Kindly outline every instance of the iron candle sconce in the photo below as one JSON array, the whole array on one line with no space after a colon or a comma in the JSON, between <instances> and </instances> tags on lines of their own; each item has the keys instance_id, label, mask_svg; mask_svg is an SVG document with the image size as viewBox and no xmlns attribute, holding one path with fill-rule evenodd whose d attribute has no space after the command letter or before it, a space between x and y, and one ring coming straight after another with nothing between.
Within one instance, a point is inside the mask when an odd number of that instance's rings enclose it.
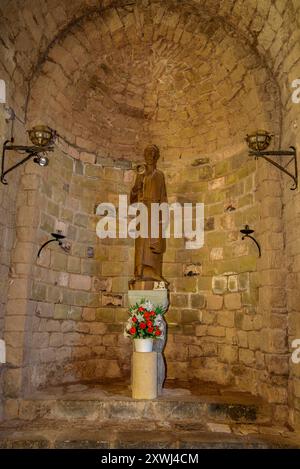
<instances>
[{"instance_id":1,"label":"iron candle sconce","mask_svg":"<svg viewBox=\"0 0 300 469\"><path fill-rule=\"evenodd\" d=\"M7 185L6 175L32 158L34 162L42 166L48 166L48 159L45 153L54 150L52 145L57 135L55 131L46 126L37 126L29 130L28 133L33 146L13 145L14 141L12 136L10 140L6 140L3 145L1 167L1 175L0 179L3 184ZM6 152L9 151L15 151L22 154L26 154L26 156L15 164L8 168L5 168Z\"/></svg>"},{"instance_id":2,"label":"iron candle sconce","mask_svg":"<svg viewBox=\"0 0 300 469\"><path fill-rule=\"evenodd\" d=\"M55 233L51 233L51 234L53 238L45 242L41 247L38 252L37 257L40 257L40 255L43 249L49 244L53 242L58 242L59 246L63 247L62 246L62 240L66 238L67 237L63 235L59 232Z\"/></svg>"},{"instance_id":3,"label":"iron candle sconce","mask_svg":"<svg viewBox=\"0 0 300 469\"><path fill-rule=\"evenodd\" d=\"M249 152L249 156L254 156L256 159L260 157L264 159L292 178L293 182L293 186L289 189L294 190L298 187L298 177L297 158L296 147L290 146L289 150L282 150L266 151L272 139L273 135L266 131L262 130L258 130L258 131L252 134L246 136L246 141L250 150ZM277 157L290 157L290 158L286 165L283 166L272 159L268 156ZM293 172L286 169L288 165L293 162Z\"/></svg>"},{"instance_id":4,"label":"iron candle sconce","mask_svg":"<svg viewBox=\"0 0 300 469\"><path fill-rule=\"evenodd\" d=\"M253 240L257 247L259 252L259 257L261 257L261 249L260 245L257 241L253 236L251 236L254 232L254 230L250 229L249 225L245 225L245 228L239 231L243 234L242 240L246 239L244 238L249 238Z\"/></svg>"}]
</instances>

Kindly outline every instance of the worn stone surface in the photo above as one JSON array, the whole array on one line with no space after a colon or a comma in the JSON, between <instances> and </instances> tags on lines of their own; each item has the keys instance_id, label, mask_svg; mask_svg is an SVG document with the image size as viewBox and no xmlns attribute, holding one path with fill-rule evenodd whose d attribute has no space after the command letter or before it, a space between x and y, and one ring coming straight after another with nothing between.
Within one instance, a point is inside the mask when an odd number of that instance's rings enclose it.
<instances>
[{"instance_id":1,"label":"worn stone surface","mask_svg":"<svg viewBox=\"0 0 300 469\"><path fill-rule=\"evenodd\" d=\"M6 416L15 419L0 425L0 448L134 448L272 448L289 447L299 448L299 437L282 426L275 427L272 423L272 409L262 401L255 399L246 393L233 392L228 389L205 384L201 386L175 388L168 383L161 397L152 401L131 399L129 388L125 382L112 384L92 385L79 384L46 389L25 400L8 400L6 404ZM141 428L141 419L143 415L143 428ZM98 425L102 427L95 430Z\"/></svg>"}]
</instances>

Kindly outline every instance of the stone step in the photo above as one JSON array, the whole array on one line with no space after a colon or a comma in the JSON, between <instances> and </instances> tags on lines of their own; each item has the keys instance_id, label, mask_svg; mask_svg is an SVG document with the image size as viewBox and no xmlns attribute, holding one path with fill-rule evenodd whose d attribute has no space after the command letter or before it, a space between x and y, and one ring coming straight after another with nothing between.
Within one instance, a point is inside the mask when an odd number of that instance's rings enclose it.
<instances>
[{"instance_id":1,"label":"stone step","mask_svg":"<svg viewBox=\"0 0 300 469\"><path fill-rule=\"evenodd\" d=\"M103 422L99 427L95 422L77 421L71 424L50 420L39 419L34 422L15 421L10 423L10 426L0 425L0 448L121 448L131 449L158 448L163 449L172 448L176 449L219 448L299 448L299 439L295 440L291 434L282 436L279 431L273 435L261 433L265 430L271 430L266 427L258 428L256 434L241 435L233 432L209 431L203 426L201 430L189 429L188 425L184 428L163 429L157 426L157 422L144 421L142 426L140 422L131 422L121 425L114 425L108 422ZM221 427L215 427L215 430L221 430Z\"/></svg>"},{"instance_id":2,"label":"stone step","mask_svg":"<svg viewBox=\"0 0 300 469\"><path fill-rule=\"evenodd\" d=\"M80 419L96 422L108 421L112 422L149 420L150 421L168 423L177 423L181 421L200 424L210 421L214 422L233 423L265 424L272 421L272 411L271 407L260 401L248 398L238 402L234 396L196 396L178 392L172 393L165 392L161 398L153 400L135 400L129 397L115 396L101 396L96 393L91 396L90 394L79 396L77 392L73 396L67 395L55 398L45 395L37 395L31 398L21 399L9 399L5 401L4 414L6 419L34 420L40 418L61 421L74 421Z\"/></svg>"}]
</instances>

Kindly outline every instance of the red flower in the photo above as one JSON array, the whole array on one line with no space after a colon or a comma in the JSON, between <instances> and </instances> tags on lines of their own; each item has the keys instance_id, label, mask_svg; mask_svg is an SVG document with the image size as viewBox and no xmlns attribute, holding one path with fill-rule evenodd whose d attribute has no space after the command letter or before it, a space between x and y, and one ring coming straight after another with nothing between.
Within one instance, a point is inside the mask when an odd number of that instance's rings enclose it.
<instances>
[{"instance_id":1,"label":"red flower","mask_svg":"<svg viewBox=\"0 0 300 469\"><path fill-rule=\"evenodd\" d=\"M147 328L146 327L146 323L145 322L141 322L140 324L140 328L143 329Z\"/></svg>"},{"instance_id":2,"label":"red flower","mask_svg":"<svg viewBox=\"0 0 300 469\"><path fill-rule=\"evenodd\" d=\"M145 312L144 315L144 317L147 321L150 317L150 313L149 312Z\"/></svg>"},{"instance_id":3,"label":"red flower","mask_svg":"<svg viewBox=\"0 0 300 469\"><path fill-rule=\"evenodd\" d=\"M161 335L161 331L160 330L156 330L155 333L156 336L160 336Z\"/></svg>"},{"instance_id":4,"label":"red flower","mask_svg":"<svg viewBox=\"0 0 300 469\"><path fill-rule=\"evenodd\" d=\"M138 311L143 312L144 310L144 308L143 307L139 307L138 310Z\"/></svg>"},{"instance_id":5,"label":"red flower","mask_svg":"<svg viewBox=\"0 0 300 469\"><path fill-rule=\"evenodd\" d=\"M156 312L155 314L155 311L152 310L150 313L151 316L155 316Z\"/></svg>"},{"instance_id":6,"label":"red flower","mask_svg":"<svg viewBox=\"0 0 300 469\"><path fill-rule=\"evenodd\" d=\"M136 328L135 327L131 327L129 331L130 333L130 334L134 335L136 332Z\"/></svg>"},{"instance_id":7,"label":"red flower","mask_svg":"<svg viewBox=\"0 0 300 469\"><path fill-rule=\"evenodd\" d=\"M154 329L153 327L148 327L147 332L152 333L153 333Z\"/></svg>"},{"instance_id":8,"label":"red flower","mask_svg":"<svg viewBox=\"0 0 300 469\"><path fill-rule=\"evenodd\" d=\"M132 317L132 322L136 323L137 322L137 318L136 317Z\"/></svg>"},{"instance_id":9,"label":"red flower","mask_svg":"<svg viewBox=\"0 0 300 469\"><path fill-rule=\"evenodd\" d=\"M152 321L148 320L150 321L147 321L147 325L148 327L152 327L153 324Z\"/></svg>"}]
</instances>

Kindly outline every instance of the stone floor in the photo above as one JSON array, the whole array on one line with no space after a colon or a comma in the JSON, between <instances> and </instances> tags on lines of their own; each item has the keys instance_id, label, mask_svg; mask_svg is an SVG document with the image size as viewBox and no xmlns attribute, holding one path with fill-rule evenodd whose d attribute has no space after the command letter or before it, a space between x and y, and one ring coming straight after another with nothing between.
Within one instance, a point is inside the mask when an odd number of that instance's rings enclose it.
<instances>
[{"instance_id":1,"label":"stone floor","mask_svg":"<svg viewBox=\"0 0 300 469\"><path fill-rule=\"evenodd\" d=\"M19 400L7 399L5 406L6 420L0 426L0 448L165 448L300 448L300 437L283 426L277 426L273 424L272 407L261 400L248 394L214 385L167 382L162 396L157 399L149 401L131 399L129 383L112 382L103 384L95 383L80 383L49 388L38 391L31 395Z\"/></svg>"}]
</instances>

